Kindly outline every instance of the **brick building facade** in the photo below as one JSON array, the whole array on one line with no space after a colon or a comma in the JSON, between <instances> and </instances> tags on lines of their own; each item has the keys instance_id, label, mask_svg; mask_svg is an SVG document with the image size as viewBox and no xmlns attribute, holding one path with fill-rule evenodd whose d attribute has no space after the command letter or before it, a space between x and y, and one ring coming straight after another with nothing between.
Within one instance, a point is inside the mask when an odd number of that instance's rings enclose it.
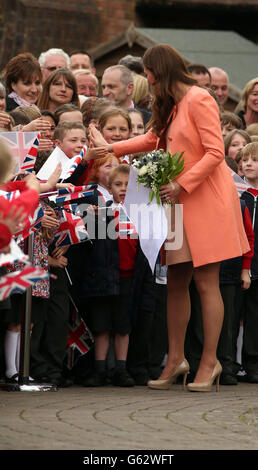
<instances>
[{"instance_id":1,"label":"brick building facade","mask_svg":"<svg viewBox=\"0 0 258 470\"><path fill-rule=\"evenodd\" d=\"M112 38L116 34L123 31L131 22L136 20L135 5L136 1L131 0L35 0L1 0L2 8L2 27L0 47L0 69L4 66L10 58L20 52L31 51L37 58L41 52L53 47L63 48L68 53L77 48L89 49Z\"/></svg>"},{"instance_id":2,"label":"brick building facade","mask_svg":"<svg viewBox=\"0 0 258 470\"><path fill-rule=\"evenodd\" d=\"M235 31L258 44L258 33L257 29L258 17L258 0L0 0L0 70L6 64L11 57L22 51L31 51L37 58L41 52L53 47L60 47L69 53L76 48L91 49L111 39L126 30L133 21L136 26L166 28L213 29L230 30Z\"/></svg>"}]
</instances>

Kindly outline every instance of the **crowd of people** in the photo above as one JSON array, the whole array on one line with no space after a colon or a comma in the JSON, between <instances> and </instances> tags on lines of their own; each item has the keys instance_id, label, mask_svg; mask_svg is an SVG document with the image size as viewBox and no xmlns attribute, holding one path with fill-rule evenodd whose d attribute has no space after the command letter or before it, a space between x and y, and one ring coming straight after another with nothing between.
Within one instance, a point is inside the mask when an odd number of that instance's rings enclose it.
<instances>
[{"instance_id":1,"label":"crowd of people","mask_svg":"<svg viewBox=\"0 0 258 470\"><path fill-rule=\"evenodd\" d=\"M34 171L38 173L55 148L59 147L69 159L78 155L86 145L87 149L80 164L68 179L60 181L60 165L44 183L33 174L14 174L15 163L0 136L0 182L2 191L20 191L20 196L11 202L0 196L0 253L7 253L17 228L39 204L44 211L41 228L33 237L33 263L54 275L47 280L37 282L32 289L30 359L30 381L36 383L52 383L60 387L78 385L93 387L111 384L124 387L147 384L150 388L167 389L174 380L187 382L189 391L208 391L215 380L225 385L236 385L240 380L258 384L258 241L256 207L258 191L258 77L251 79L244 88L241 101L234 112L227 110L230 77L225 70L200 64L185 64L175 50L163 47L146 52L144 58L127 55L117 63L105 69L102 77L98 80L92 58L87 51L74 51L69 55L61 49L50 49L36 58L30 53L21 53L11 59L2 70L0 86L0 131L40 132L40 138ZM184 205L184 249L172 257L161 249L153 274L132 226L126 237L121 235L119 225L120 217L126 217L123 206L132 161L155 148L170 149L172 144L186 150L184 173L172 185L159 188L163 203L175 197ZM98 231L103 220L106 228L112 222L115 236L98 237L98 232L93 240L62 247L55 245L54 239L60 223L60 216L47 199L39 196L48 189L93 184L95 188L86 219L94 218ZM26 302L26 293L12 295L0 303L0 376L2 381L16 383L19 379L21 320ZM66 360L71 310L75 303L94 340L92 348L78 360L72 369L67 369ZM246 190L236 199L229 184L233 179L228 168L246 184ZM21 266L16 264L9 267L0 267L2 275ZM20 247L27 253L26 239ZM174 59L174 69L167 64Z\"/></svg>"}]
</instances>

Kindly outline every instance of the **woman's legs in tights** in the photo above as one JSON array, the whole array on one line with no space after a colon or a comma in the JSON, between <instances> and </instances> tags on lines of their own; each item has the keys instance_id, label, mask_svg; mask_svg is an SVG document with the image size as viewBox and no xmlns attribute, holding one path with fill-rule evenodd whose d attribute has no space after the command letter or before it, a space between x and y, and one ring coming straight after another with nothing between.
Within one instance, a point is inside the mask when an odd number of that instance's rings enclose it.
<instances>
[{"instance_id":1,"label":"woman's legs in tights","mask_svg":"<svg viewBox=\"0 0 258 470\"><path fill-rule=\"evenodd\" d=\"M184 360L184 346L186 330L190 315L190 305L189 286L193 273L193 266L191 262L186 262L168 266L167 277L167 317L168 339L169 349L167 362L160 379L167 379L172 374L174 369Z\"/></svg>"},{"instance_id":2,"label":"woman's legs in tights","mask_svg":"<svg viewBox=\"0 0 258 470\"><path fill-rule=\"evenodd\" d=\"M173 371L184 359L184 346L186 330L190 315L190 308L189 285L193 274L201 300L203 321L204 339L204 343L202 355L195 382L203 382L209 379L217 360L216 355L217 346L223 321L223 313L224 309L219 287L219 263L214 263L197 268L193 268L192 262L187 262L169 266L167 276L168 297L167 304L167 317L169 348L167 363L160 378L165 379L172 375Z\"/></svg>"},{"instance_id":3,"label":"woman's legs in tights","mask_svg":"<svg viewBox=\"0 0 258 470\"><path fill-rule=\"evenodd\" d=\"M220 263L214 263L194 269L194 280L201 299L204 337L204 344L200 364L195 378L195 382L203 382L209 379L217 361L216 355L217 347L223 322L224 308L219 286L219 275Z\"/></svg>"}]
</instances>

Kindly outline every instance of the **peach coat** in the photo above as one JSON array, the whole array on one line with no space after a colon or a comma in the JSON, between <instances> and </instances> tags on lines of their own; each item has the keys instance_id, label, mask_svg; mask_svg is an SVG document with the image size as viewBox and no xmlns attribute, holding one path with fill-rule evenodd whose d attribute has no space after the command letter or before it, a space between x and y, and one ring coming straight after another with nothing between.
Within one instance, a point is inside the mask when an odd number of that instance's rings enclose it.
<instances>
[{"instance_id":1,"label":"peach coat","mask_svg":"<svg viewBox=\"0 0 258 470\"><path fill-rule=\"evenodd\" d=\"M171 124L168 128L166 137L171 154L184 150L184 170L176 179L185 191L181 191L178 198L183 207L183 214L184 228L191 253L194 267L196 267L242 255L250 249L244 228L238 194L224 158L224 146L221 131L218 106L208 91L197 86L192 86L177 105L176 112ZM118 156L141 152L145 152L158 148L162 148L161 141L150 129L146 134L124 141L113 144L114 153Z\"/></svg>"}]
</instances>

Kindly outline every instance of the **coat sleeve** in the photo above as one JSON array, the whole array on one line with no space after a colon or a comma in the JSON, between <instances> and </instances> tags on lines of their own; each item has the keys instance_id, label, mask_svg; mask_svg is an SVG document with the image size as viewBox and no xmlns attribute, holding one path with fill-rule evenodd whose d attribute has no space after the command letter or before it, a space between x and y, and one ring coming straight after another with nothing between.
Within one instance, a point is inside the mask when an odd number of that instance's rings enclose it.
<instances>
[{"instance_id":1,"label":"coat sleeve","mask_svg":"<svg viewBox=\"0 0 258 470\"><path fill-rule=\"evenodd\" d=\"M178 183L184 188L186 192L190 193L195 190L198 185L202 183L207 176L211 175L214 170L224 159L224 145L221 130L218 105L208 92L195 94L189 103L189 111L192 121L198 132L203 150L203 153L200 159L186 172L177 178Z\"/></svg>"},{"instance_id":2,"label":"coat sleeve","mask_svg":"<svg viewBox=\"0 0 258 470\"><path fill-rule=\"evenodd\" d=\"M120 157L120 156L142 152L147 152L153 150L157 147L158 137L150 130L144 134L124 141L118 142L113 144L113 150L116 156Z\"/></svg>"},{"instance_id":3,"label":"coat sleeve","mask_svg":"<svg viewBox=\"0 0 258 470\"><path fill-rule=\"evenodd\" d=\"M12 201L9 201L3 197L0 198L0 208L3 212L4 215L8 215L7 214L12 207L14 207L18 210L21 206L23 209L23 213L26 217L31 214L35 211L38 205L39 201L39 195L37 191L33 189L26 189L24 188L19 196ZM5 190L8 188L2 188Z\"/></svg>"}]
</instances>

